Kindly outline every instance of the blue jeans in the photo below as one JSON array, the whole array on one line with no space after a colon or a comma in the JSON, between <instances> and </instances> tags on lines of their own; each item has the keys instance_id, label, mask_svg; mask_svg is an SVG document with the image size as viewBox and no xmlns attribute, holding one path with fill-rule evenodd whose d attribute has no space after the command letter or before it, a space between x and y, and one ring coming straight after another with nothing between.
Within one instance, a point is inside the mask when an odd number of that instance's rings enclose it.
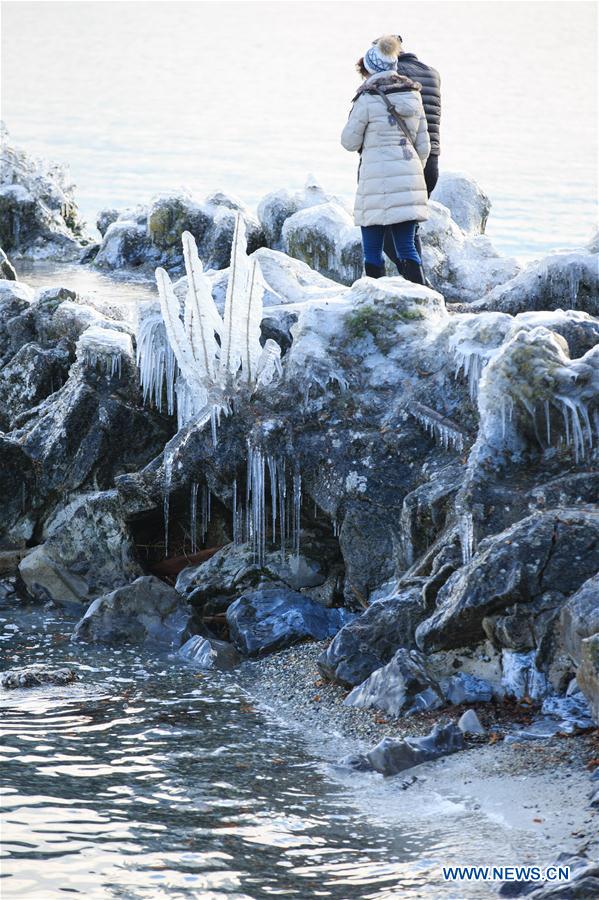
<instances>
[{"instance_id":1,"label":"blue jeans","mask_svg":"<svg viewBox=\"0 0 599 900\"><path fill-rule=\"evenodd\" d=\"M385 231L391 235L396 253L396 260L412 260L421 265L421 259L418 253L414 242L417 222L409 221L387 226L379 225L365 226L361 227L363 248L365 262L374 265L380 266L384 264L383 253L383 245L385 237Z\"/></svg>"}]
</instances>

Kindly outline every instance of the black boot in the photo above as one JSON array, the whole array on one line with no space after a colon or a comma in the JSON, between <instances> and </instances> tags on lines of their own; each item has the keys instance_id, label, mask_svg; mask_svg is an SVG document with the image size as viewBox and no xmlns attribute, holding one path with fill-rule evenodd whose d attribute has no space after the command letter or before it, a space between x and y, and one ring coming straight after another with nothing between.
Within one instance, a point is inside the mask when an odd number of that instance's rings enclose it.
<instances>
[{"instance_id":1,"label":"black boot","mask_svg":"<svg viewBox=\"0 0 599 900\"><path fill-rule=\"evenodd\" d=\"M395 262L399 275L405 278L407 278L406 274L405 273L405 260L396 260Z\"/></svg>"},{"instance_id":2,"label":"black boot","mask_svg":"<svg viewBox=\"0 0 599 900\"><path fill-rule=\"evenodd\" d=\"M385 276L386 272L384 264L380 265L370 264L372 263L365 262L364 267L366 276L374 278L380 278Z\"/></svg>"},{"instance_id":3,"label":"black boot","mask_svg":"<svg viewBox=\"0 0 599 900\"><path fill-rule=\"evenodd\" d=\"M411 259L409 260L401 260L403 271L403 277L412 282L418 284L425 285L426 283L423 270L421 264Z\"/></svg>"},{"instance_id":4,"label":"black boot","mask_svg":"<svg viewBox=\"0 0 599 900\"><path fill-rule=\"evenodd\" d=\"M416 250L421 260L423 259L421 238L420 240L418 225L415 231L415 237L414 242ZM423 283L428 287L432 289L433 287L429 280L427 278L421 263L421 267L423 272L424 281Z\"/></svg>"}]
</instances>

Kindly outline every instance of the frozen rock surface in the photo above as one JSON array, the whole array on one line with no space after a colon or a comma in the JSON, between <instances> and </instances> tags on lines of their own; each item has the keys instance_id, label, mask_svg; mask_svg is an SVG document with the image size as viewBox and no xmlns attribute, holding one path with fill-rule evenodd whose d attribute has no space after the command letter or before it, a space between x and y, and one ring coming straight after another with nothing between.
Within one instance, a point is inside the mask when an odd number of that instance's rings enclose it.
<instances>
[{"instance_id":1,"label":"frozen rock surface","mask_svg":"<svg viewBox=\"0 0 599 900\"><path fill-rule=\"evenodd\" d=\"M14 267L10 261L4 250L0 246L0 279L4 279L13 281L17 281L17 275Z\"/></svg>"},{"instance_id":2,"label":"frozen rock surface","mask_svg":"<svg viewBox=\"0 0 599 900\"><path fill-rule=\"evenodd\" d=\"M179 646L189 617L189 609L176 591L154 576L141 576L131 583L95 599L90 605L82 619L78 622L73 633L73 641L96 642L110 644L149 644L168 647Z\"/></svg>"},{"instance_id":3,"label":"frozen rock surface","mask_svg":"<svg viewBox=\"0 0 599 900\"><path fill-rule=\"evenodd\" d=\"M491 209L491 202L489 198L472 177L464 173L442 171L431 197L434 201L443 205L449 209L452 218L466 234L484 234L487 220Z\"/></svg>"},{"instance_id":4,"label":"frozen rock surface","mask_svg":"<svg viewBox=\"0 0 599 900\"><path fill-rule=\"evenodd\" d=\"M33 664L33 665L5 670L0 676L0 685L4 688L9 689L37 687L42 685L49 684L62 686L77 681L79 677L74 670L66 667L56 668L48 667L42 664Z\"/></svg>"},{"instance_id":5,"label":"frozen rock surface","mask_svg":"<svg viewBox=\"0 0 599 900\"><path fill-rule=\"evenodd\" d=\"M66 171L60 166L32 158L23 150L13 144L6 129L2 124L2 164L0 168L0 243L5 251L15 259L25 257L38 259L53 258L65 260L77 258L81 252L82 225L80 221L74 197L74 187L67 179Z\"/></svg>"},{"instance_id":6,"label":"frozen rock surface","mask_svg":"<svg viewBox=\"0 0 599 900\"><path fill-rule=\"evenodd\" d=\"M231 670L240 662L241 658L234 646L230 643L212 638L206 638L199 635L194 635L180 648L179 654L199 668L208 669Z\"/></svg>"},{"instance_id":7,"label":"frozen rock surface","mask_svg":"<svg viewBox=\"0 0 599 900\"><path fill-rule=\"evenodd\" d=\"M227 611L227 622L233 643L247 657L286 647L305 639L323 640L334 635L341 627L353 618L352 613L341 609L327 609L307 596L287 589L266 589L246 593L231 604Z\"/></svg>"},{"instance_id":8,"label":"frozen rock surface","mask_svg":"<svg viewBox=\"0 0 599 900\"><path fill-rule=\"evenodd\" d=\"M442 706L442 697L437 685L427 673L424 656L413 650L399 649L389 663L371 674L364 682L353 689L344 701L345 705L363 708L375 708L395 717L421 709L425 705L430 708L427 694L426 704L419 703L420 695L431 691L437 694L438 705Z\"/></svg>"},{"instance_id":9,"label":"frozen rock surface","mask_svg":"<svg viewBox=\"0 0 599 900\"><path fill-rule=\"evenodd\" d=\"M360 770L373 770L387 777L392 776L421 764L465 749L464 733L454 724L441 725L437 724L429 734L423 737L400 740L385 738L369 752L361 756L348 758L347 764Z\"/></svg>"}]
</instances>

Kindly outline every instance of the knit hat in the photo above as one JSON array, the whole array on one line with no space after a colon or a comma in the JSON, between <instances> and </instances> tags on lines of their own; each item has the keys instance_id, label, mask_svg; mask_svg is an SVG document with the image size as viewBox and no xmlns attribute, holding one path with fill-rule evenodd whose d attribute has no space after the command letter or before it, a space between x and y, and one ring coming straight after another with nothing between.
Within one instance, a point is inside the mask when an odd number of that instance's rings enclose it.
<instances>
[{"instance_id":1,"label":"knit hat","mask_svg":"<svg viewBox=\"0 0 599 900\"><path fill-rule=\"evenodd\" d=\"M387 71L395 70L397 66L398 57L401 47L397 39L394 35L388 35L381 38L374 44L369 49L364 56L363 60L365 69L371 74Z\"/></svg>"}]
</instances>

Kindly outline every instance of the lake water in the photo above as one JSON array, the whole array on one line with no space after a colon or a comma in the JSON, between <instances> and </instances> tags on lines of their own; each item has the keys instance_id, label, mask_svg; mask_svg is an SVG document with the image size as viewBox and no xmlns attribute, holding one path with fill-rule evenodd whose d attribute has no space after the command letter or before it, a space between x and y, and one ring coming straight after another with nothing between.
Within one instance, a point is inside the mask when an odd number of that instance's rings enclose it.
<instances>
[{"instance_id":1,"label":"lake water","mask_svg":"<svg viewBox=\"0 0 599 900\"><path fill-rule=\"evenodd\" d=\"M3 732L0 760L2 772L3 856L0 889L3 900L58 900L68 895L93 900L261 900L277 897L377 900L495 897L492 885L445 885L440 878L441 865L476 863L491 859L502 865L524 858L545 859L549 849L542 835L511 829L479 812L475 804L436 793L434 771L426 798L401 789L401 778L384 781L380 776L337 772L333 763L354 749L344 740L301 733L253 703L244 674L199 674L175 656L133 648L120 650L69 643L74 621L59 612L33 608L0 610L0 668L35 662L71 665L82 679L72 686L0 691Z\"/></svg>"},{"instance_id":2,"label":"lake water","mask_svg":"<svg viewBox=\"0 0 599 900\"><path fill-rule=\"evenodd\" d=\"M403 34L405 47L439 69L443 78L442 168L467 171L476 177L494 201L487 232L502 252L522 256L539 255L554 248L579 246L590 238L597 216L597 97L596 4L588 2L425 2L411 3L345 2L225 3L139 2L3 3L2 114L15 140L34 152L69 164L85 219L93 225L98 208L146 202L151 195L184 187L200 198L218 188L234 193L253 207L266 192L282 187L298 189L312 172L326 188L351 203L355 182L356 157L343 150L338 141L358 79L352 67L373 37L390 30Z\"/></svg>"}]
</instances>

